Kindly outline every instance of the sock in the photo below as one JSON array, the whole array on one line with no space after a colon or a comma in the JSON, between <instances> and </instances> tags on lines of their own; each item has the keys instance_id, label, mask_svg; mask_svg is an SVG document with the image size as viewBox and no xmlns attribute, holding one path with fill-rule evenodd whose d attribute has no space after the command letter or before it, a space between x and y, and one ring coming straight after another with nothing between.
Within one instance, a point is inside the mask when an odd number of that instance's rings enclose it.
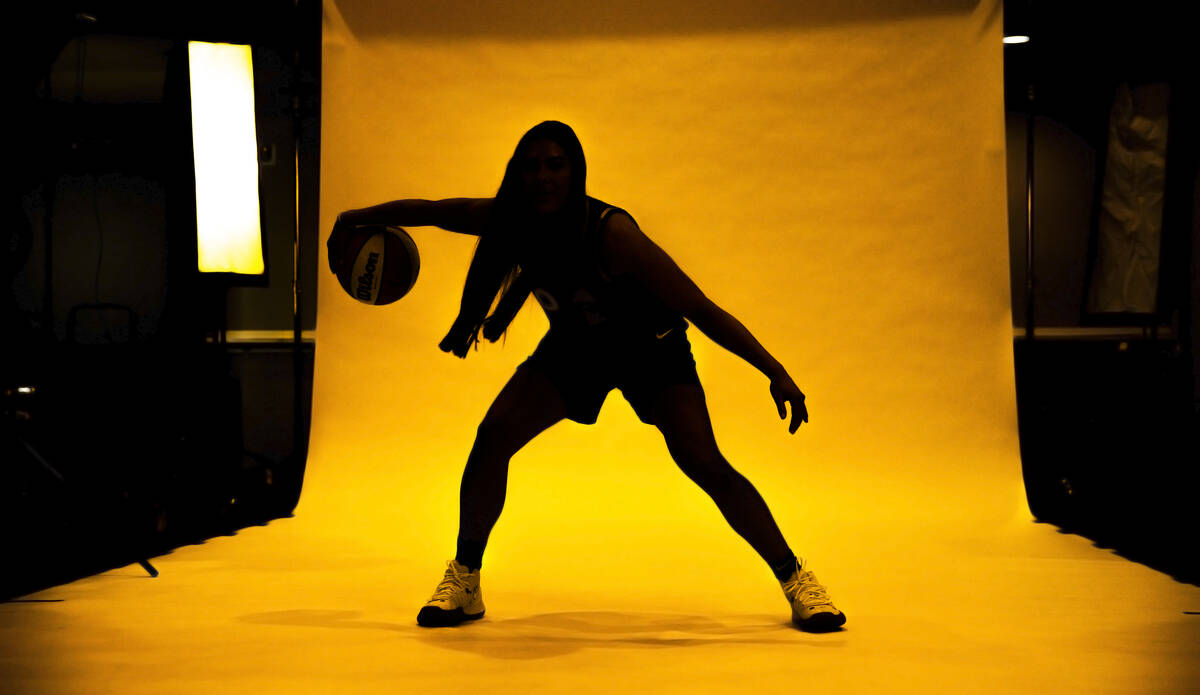
<instances>
[{"instance_id":1,"label":"sock","mask_svg":"<svg viewBox=\"0 0 1200 695\"><path fill-rule=\"evenodd\" d=\"M473 571L481 569L482 556L487 541L481 541L459 537L457 540L457 549L455 561Z\"/></svg>"},{"instance_id":2,"label":"sock","mask_svg":"<svg viewBox=\"0 0 1200 695\"><path fill-rule=\"evenodd\" d=\"M795 555L791 554L789 558L777 564L770 565L773 573L780 582L785 581L792 575L795 570L798 561Z\"/></svg>"}]
</instances>

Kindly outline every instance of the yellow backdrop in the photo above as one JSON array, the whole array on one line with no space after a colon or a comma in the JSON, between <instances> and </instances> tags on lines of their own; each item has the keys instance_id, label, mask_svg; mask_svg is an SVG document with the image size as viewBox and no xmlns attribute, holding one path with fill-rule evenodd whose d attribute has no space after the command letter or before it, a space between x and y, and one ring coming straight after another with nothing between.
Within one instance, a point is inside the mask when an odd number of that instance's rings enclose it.
<instances>
[{"instance_id":1,"label":"yellow backdrop","mask_svg":"<svg viewBox=\"0 0 1200 695\"><path fill-rule=\"evenodd\" d=\"M339 211L395 199L493 195L519 135L541 120L560 119L576 129L588 160L588 193L627 209L714 301L738 318L789 371L806 395L811 420L792 436L777 414L763 375L695 330L689 331L720 449L762 492L794 550L822 565L868 562L882 547L897 549L928 525L999 525L1029 518L1023 499L1016 437L1003 165L1002 45L995 7L935 16L691 34L413 37L352 2L327 6L323 86L322 216L326 233ZM455 548L458 482L478 424L494 397L548 328L540 307L530 300L517 317L504 344L487 344L462 361L436 348L454 318L475 239L428 226L409 229L421 252L421 274L411 294L386 308L358 304L325 272L320 286L311 459L298 515L318 519L340 542L385 544L427 570L429 584ZM593 427L565 421L538 437L512 459L507 504L484 557L492 583L543 572L549 558L562 565L566 583L603 565L617 578L634 568L691 564L727 569L728 581L761 585L765 568L703 493L676 469L657 430L640 422L616 390Z\"/></svg>"}]
</instances>

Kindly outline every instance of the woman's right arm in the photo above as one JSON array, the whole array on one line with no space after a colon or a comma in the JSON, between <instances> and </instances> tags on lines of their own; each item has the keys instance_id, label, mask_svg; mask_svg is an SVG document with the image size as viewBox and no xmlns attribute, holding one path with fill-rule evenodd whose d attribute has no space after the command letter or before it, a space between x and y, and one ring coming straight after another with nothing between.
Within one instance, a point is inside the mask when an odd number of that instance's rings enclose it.
<instances>
[{"instance_id":1,"label":"woman's right arm","mask_svg":"<svg viewBox=\"0 0 1200 695\"><path fill-rule=\"evenodd\" d=\"M342 212L338 217L338 222L355 226L377 224L405 227L426 226L436 226L449 231L477 236L481 235L492 205L493 198L451 198L439 200L407 199L397 200L374 206Z\"/></svg>"}]
</instances>

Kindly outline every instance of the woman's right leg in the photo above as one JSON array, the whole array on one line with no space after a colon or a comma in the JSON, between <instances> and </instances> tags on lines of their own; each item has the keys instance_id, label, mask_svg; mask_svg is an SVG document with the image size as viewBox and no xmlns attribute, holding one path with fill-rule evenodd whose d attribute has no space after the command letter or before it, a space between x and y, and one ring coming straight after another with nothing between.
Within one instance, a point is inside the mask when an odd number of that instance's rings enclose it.
<instances>
[{"instance_id":1,"label":"woman's right leg","mask_svg":"<svg viewBox=\"0 0 1200 695\"><path fill-rule=\"evenodd\" d=\"M456 561L473 569L480 567L483 551L489 535L501 512L505 499L509 459L537 435L563 419L566 414L565 404L558 390L544 373L525 365L518 369L493 402L480 425L463 474L460 492L460 518Z\"/></svg>"}]
</instances>

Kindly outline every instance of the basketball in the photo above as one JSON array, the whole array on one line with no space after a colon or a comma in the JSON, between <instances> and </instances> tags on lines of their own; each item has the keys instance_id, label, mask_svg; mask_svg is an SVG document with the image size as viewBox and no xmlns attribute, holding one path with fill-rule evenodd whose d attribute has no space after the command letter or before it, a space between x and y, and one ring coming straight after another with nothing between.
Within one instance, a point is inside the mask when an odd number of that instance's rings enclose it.
<instances>
[{"instance_id":1,"label":"basketball","mask_svg":"<svg viewBox=\"0 0 1200 695\"><path fill-rule=\"evenodd\" d=\"M384 305L392 303L406 295L416 282L420 264L418 250L413 240L403 228L380 225L366 225L350 228L342 241L341 266L337 274L340 285L352 297L365 304Z\"/></svg>"}]
</instances>

